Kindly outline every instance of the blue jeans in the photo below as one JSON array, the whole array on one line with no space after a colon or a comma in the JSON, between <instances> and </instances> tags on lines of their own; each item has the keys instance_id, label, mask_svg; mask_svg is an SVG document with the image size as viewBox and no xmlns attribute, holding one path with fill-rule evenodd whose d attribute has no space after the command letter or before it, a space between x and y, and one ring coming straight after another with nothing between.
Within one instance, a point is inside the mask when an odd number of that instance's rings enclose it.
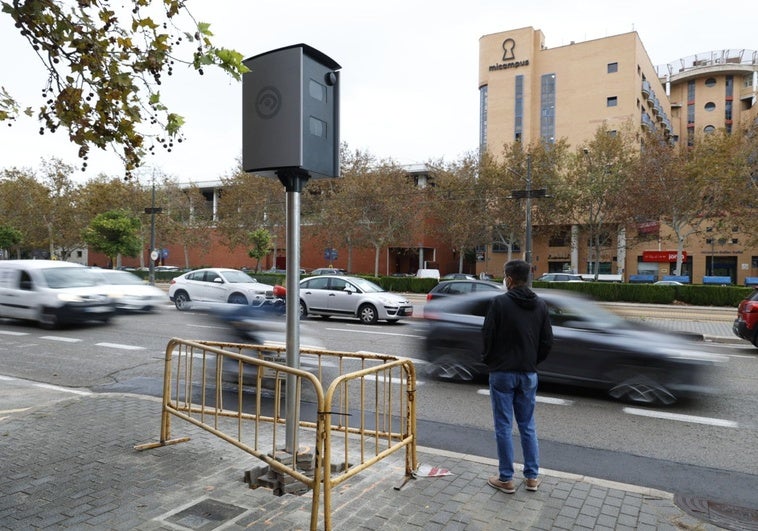
<instances>
[{"instance_id":1,"label":"blue jeans","mask_svg":"<svg viewBox=\"0 0 758 531\"><path fill-rule=\"evenodd\" d=\"M539 449L534 414L538 381L537 373L515 372L492 372L489 376L489 383L499 463L499 478L502 482L511 480L514 474L513 435L512 431L514 414L519 431L524 461L524 477L529 479L537 477L539 472Z\"/></svg>"}]
</instances>

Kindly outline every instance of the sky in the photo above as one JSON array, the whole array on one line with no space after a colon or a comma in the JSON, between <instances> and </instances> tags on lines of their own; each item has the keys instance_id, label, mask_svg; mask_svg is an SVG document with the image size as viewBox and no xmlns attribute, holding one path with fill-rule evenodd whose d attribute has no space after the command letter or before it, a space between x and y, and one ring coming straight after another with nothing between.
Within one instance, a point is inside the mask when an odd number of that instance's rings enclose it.
<instances>
[{"instance_id":1,"label":"sky","mask_svg":"<svg viewBox=\"0 0 758 531\"><path fill-rule=\"evenodd\" d=\"M452 161L476 149L478 142L478 42L483 35L529 26L543 31L548 49L636 30L654 66L703 52L725 49L758 49L754 16L754 0L737 0L727 4L675 0L654 4L635 1L549 0L512 1L508 0L282 0L261 2L257 0L187 0L188 7L197 20L210 23L215 45L233 48L248 57L286 46L305 42L341 64L340 140L349 146L401 164L412 164L441 159ZM216 180L232 173L242 152L241 84L210 68L202 77L176 67L176 74L160 88L163 100L186 120L184 141L170 152L148 157L143 175L157 171L183 182ZM39 136L39 122L24 117L11 127L0 124L0 169L12 167L39 169L41 159L56 157L78 167L77 149L67 141L65 131ZM0 83L23 104L39 107L39 95L46 79L42 64L15 29L10 17L0 13ZM101 173L123 176L119 158L109 150L92 154L87 172L77 171L73 178L83 182Z\"/></svg>"}]
</instances>

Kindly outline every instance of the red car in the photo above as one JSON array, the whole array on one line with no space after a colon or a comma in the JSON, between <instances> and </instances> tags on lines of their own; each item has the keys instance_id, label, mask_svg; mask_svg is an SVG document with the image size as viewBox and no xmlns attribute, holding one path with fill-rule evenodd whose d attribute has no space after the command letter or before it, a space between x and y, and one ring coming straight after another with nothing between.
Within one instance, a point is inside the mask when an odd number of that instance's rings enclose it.
<instances>
[{"instance_id":1,"label":"red car","mask_svg":"<svg viewBox=\"0 0 758 531\"><path fill-rule=\"evenodd\" d=\"M733 330L736 335L741 338L750 341L754 346L758 347L758 286L738 305L738 316L733 325Z\"/></svg>"}]
</instances>

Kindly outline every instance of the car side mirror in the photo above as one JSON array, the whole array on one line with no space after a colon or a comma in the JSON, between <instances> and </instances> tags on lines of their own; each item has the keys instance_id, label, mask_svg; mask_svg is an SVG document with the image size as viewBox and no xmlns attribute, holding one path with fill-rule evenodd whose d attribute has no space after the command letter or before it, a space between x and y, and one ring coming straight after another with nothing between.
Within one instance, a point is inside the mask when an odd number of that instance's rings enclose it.
<instances>
[{"instance_id":1,"label":"car side mirror","mask_svg":"<svg viewBox=\"0 0 758 531\"><path fill-rule=\"evenodd\" d=\"M223 284L224 282L222 278L217 277L212 281L215 283Z\"/></svg>"}]
</instances>

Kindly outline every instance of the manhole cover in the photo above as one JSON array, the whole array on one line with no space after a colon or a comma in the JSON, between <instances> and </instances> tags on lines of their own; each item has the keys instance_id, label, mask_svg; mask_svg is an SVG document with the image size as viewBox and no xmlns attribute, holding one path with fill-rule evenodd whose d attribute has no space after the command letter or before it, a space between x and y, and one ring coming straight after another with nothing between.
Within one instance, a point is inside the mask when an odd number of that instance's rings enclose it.
<instances>
[{"instance_id":1,"label":"manhole cover","mask_svg":"<svg viewBox=\"0 0 758 531\"><path fill-rule=\"evenodd\" d=\"M201 531L209 531L238 516L246 510L240 507L210 499L206 499L171 516L165 519L172 523L189 529Z\"/></svg>"},{"instance_id":2,"label":"manhole cover","mask_svg":"<svg viewBox=\"0 0 758 531\"><path fill-rule=\"evenodd\" d=\"M690 515L701 520L706 521L722 528L735 531L753 531L758 530L758 509L754 509L717 502L694 496L687 496L676 494L674 499L675 504Z\"/></svg>"}]
</instances>

